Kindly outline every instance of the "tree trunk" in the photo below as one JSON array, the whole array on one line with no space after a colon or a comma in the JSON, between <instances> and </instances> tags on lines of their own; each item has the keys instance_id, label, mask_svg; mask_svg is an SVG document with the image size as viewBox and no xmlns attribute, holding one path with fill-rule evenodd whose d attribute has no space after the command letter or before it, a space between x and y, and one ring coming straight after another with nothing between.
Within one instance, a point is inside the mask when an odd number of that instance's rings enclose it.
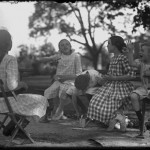
<instances>
[{"instance_id":1,"label":"tree trunk","mask_svg":"<svg viewBox=\"0 0 150 150\"><path fill-rule=\"evenodd\" d=\"M98 57L96 54L93 58L93 66L96 71L97 69L98 65L97 67L98 62L98 58L99 54Z\"/></svg>"}]
</instances>

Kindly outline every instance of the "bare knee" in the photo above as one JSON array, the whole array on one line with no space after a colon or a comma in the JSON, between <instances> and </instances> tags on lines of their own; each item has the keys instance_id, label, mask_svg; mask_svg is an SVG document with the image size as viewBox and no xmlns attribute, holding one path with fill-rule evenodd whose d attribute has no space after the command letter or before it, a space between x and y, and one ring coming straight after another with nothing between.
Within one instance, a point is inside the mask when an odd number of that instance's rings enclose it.
<instances>
[{"instance_id":1,"label":"bare knee","mask_svg":"<svg viewBox=\"0 0 150 150\"><path fill-rule=\"evenodd\" d=\"M136 93L131 93L130 97L132 102L133 101L136 102L134 101L139 101L139 95Z\"/></svg>"},{"instance_id":2,"label":"bare knee","mask_svg":"<svg viewBox=\"0 0 150 150\"><path fill-rule=\"evenodd\" d=\"M139 111L140 109L139 98L140 98L138 94L134 93L132 93L130 97L131 97L131 100L133 108L135 111Z\"/></svg>"}]
</instances>

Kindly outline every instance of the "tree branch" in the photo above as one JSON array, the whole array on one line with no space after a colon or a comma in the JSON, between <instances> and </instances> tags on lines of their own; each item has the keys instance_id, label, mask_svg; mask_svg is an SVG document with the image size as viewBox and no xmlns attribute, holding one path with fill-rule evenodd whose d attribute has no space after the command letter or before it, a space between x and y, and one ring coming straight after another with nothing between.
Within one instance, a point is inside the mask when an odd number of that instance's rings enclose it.
<instances>
[{"instance_id":1,"label":"tree branch","mask_svg":"<svg viewBox=\"0 0 150 150\"><path fill-rule=\"evenodd\" d=\"M106 41L107 42L109 40L105 40L101 45L99 48L98 52L97 53L99 54L101 52L102 48Z\"/></svg>"},{"instance_id":2,"label":"tree branch","mask_svg":"<svg viewBox=\"0 0 150 150\"><path fill-rule=\"evenodd\" d=\"M71 4L72 3L68 3L69 5L72 9L74 13L80 24L82 33L83 33L83 37L84 37L86 42L88 46L89 48L90 46L87 39L85 31L85 29L82 18L80 10L78 8L74 8ZM80 16L77 15L75 11L77 11L79 15Z\"/></svg>"},{"instance_id":3,"label":"tree branch","mask_svg":"<svg viewBox=\"0 0 150 150\"><path fill-rule=\"evenodd\" d=\"M80 44L84 46L86 46L86 44L79 41L75 39L72 39L70 40Z\"/></svg>"},{"instance_id":4,"label":"tree branch","mask_svg":"<svg viewBox=\"0 0 150 150\"><path fill-rule=\"evenodd\" d=\"M96 51L97 47L96 49L96 44L94 40L94 37L92 36L91 27L91 22L90 13L92 9L90 10L87 9L88 13L88 26L89 24L88 32L92 42L93 46L93 47Z\"/></svg>"},{"instance_id":5,"label":"tree branch","mask_svg":"<svg viewBox=\"0 0 150 150\"><path fill-rule=\"evenodd\" d=\"M94 37L96 27L95 26L96 20L98 17L98 16L94 18L94 22L93 29L93 39Z\"/></svg>"},{"instance_id":6,"label":"tree branch","mask_svg":"<svg viewBox=\"0 0 150 150\"><path fill-rule=\"evenodd\" d=\"M70 41L73 41L80 44L84 46L86 46L86 43L84 43L72 38L71 37L68 32L67 35L69 37Z\"/></svg>"},{"instance_id":7,"label":"tree branch","mask_svg":"<svg viewBox=\"0 0 150 150\"><path fill-rule=\"evenodd\" d=\"M86 36L85 29L82 18L80 10L77 8L73 8L75 7L70 4L72 3L68 3L69 5L72 9L80 24L82 33L84 38L86 42L85 44L86 46L89 50L92 55L93 53L92 49L91 51L91 46L89 44ZM75 11L77 11L79 15L80 16L77 15Z\"/></svg>"}]
</instances>

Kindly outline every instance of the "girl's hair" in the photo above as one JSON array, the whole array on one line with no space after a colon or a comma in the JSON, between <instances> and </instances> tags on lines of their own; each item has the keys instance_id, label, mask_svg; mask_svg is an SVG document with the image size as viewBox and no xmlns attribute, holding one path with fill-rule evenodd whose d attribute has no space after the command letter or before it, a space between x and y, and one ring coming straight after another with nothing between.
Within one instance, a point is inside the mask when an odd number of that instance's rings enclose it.
<instances>
[{"instance_id":1,"label":"girl's hair","mask_svg":"<svg viewBox=\"0 0 150 150\"><path fill-rule=\"evenodd\" d=\"M76 77L75 82L76 83L74 83L76 88L79 90L84 90L88 87L90 79L90 77L88 73L84 74L82 74Z\"/></svg>"},{"instance_id":2,"label":"girl's hair","mask_svg":"<svg viewBox=\"0 0 150 150\"><path fill-rule=\"evenodd\" d=\"M110 36L111 44L115 46L116 46L118 50L122 53L123 52L123 48L127 46L126 45L123 38L119 36L112 36L111 38Z\"/></svg>"},{"instance_id":3,"label":"girl's hair","mask_svg":"<svg viewBox=\"0 0 150 150\"><path fill-rule=\"evenodd\" d=\"M0 29L0 50L5 50L7 53L10 49L11 51L12 45L12 41L10 33L5 29Z\"/></svg>"}]
</instances>

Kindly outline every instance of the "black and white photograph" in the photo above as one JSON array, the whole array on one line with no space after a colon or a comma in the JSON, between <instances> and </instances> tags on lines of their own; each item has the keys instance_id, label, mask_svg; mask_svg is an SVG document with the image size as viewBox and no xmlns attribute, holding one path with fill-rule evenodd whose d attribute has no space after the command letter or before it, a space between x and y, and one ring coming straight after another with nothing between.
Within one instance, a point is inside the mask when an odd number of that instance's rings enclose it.
<instances>
[{"instance_id":1,"label":"black and white photograph","mask_svg":"<svg viewBox=\"0 0 150 150\"><path fill-rule=\"evenodd\" d=\"M98 1L1 1L0 4L0 148L94 148L141 148L150 147L150 0L100 0Z\"/></svg>"}]
</instances>

